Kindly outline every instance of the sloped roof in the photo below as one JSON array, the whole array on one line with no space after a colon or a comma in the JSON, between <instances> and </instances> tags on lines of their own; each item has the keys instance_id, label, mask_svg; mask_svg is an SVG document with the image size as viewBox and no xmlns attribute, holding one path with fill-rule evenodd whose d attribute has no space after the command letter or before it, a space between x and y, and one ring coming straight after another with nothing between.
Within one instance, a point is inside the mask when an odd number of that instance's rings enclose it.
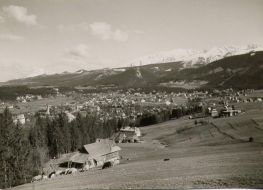
<instances>
[{"instance_id":1,"label":"sloped roof","mask_svg":"<svg viewBox=\"0 0 263 190\"><path fill-rule=\"evenodd\" d=\"M118 146L114 146L112 147L111 148L111 152L113 152L120 151L122 149Z\"/></svg>"},{"instance_id":2,"label":"sloped roof","mask_svg":"<svg viewBox=\"0 0 263 190\"><path fill-rule=\"evenodd\" d=\"M107 139L98 139L95 143L89 144L83 146L84 148L87 152L89 156L89 158L97 158L104 155L108 154L112 152L120 151L121 149L121 148L115 145L114 142L114 141Z\"/></svg>"},{"instance_id":3,"label":"sloped roof","mask_svg":"<svg viewBox=\"0 0 263 190\"><path fill-rule=\"evenodd\" d=\"M134 132L135 130L135 128L128 126L125 127L120 129L120 131L126 132L129 131Z\"/></svg>"},{"instance_id":4,"label":"sloped roof","mask_svg":"<svg viewBox=\"0 0 263 190\"><path fill-rule=\"evenodd\" d=\"M93 157L98 157L104 155L105 155L111 152L112 143L108 142L110 141L106 141L102 140L104 141L97 142L90 144L84 145L85 150L87 151L90 157L95 158Z\"/></svg>"},{"instance_id":5,"label":"sloped roof","mask_svg":"<svg viewBox=\"0 0 263 190\"><path fill-rule=\"evenodd\" d=\"M72 162L79 163L84 163L89 159L89 155L87 154L85 154L77 152L77 153L72 156L71 156L69 160Z\"/></svg>"},{"instance_id":6,"label":"sloped roof","mask_svg":"<svg viewBox=\"0 0 263 190\"><path fill-rule=\"evenodd\" d=\"M125 134L127 138L128 137L131 137L136 136L136 135L135 131L120 131L120 134Z\"/></svg>"},{"instance_id":7,"label":"sloped roof","mask_svg":"<svg viewBox=\"0 0 263 190\"><path fill-rule=\"evenodd\" d=\"M73 156L79 153L77 152L73 152L71 153L63 154L61 157L54 161L56 161L57 162L55 163L60 165L61 164L70 162L72 157L75 157Z\"/></svg>"}]
</instances>

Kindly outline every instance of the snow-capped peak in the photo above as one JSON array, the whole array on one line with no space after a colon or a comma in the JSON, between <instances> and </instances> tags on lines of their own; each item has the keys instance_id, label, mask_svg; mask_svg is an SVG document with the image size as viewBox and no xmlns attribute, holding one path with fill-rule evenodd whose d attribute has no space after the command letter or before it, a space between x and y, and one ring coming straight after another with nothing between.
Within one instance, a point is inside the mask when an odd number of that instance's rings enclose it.
<instances>
[{"instance_id":1,"label":"snow-capped peak","mask_svg":"<svg viewBox=\"0 0 263 190\"><path fill-rule=\"evenodd\" d=\"M173 50L160 52L158 53L142 57L138 59L133 60L131 63L133 65L138 65L142 64L143 65L157 63L173 62L182 61L186 60L187 58L192 56L198 53L202 53L201 52L196 50L190 49L175 49Z\"/></svg>"},{"instance_id":2,"label":"snow-capped peak","mask_svg":"<svg viewBox=\"0 0 263 190\"><path fill-rule=\"evenodd\" d=\"M238 55L251 52L254 51L263 51L263 47L254 44L250 44L246 46L232 46L214 47L208 50L204 50L184 49L176 49L168 51L156 53L156 54L145 56L138 59L133 60L130 64L135 65L133 66L140 65L144 65L157 63L178 62L184 62L185 67L197 65L195 64L207 64L212 62L229 56Z\"/></svg>"}]
</instances>

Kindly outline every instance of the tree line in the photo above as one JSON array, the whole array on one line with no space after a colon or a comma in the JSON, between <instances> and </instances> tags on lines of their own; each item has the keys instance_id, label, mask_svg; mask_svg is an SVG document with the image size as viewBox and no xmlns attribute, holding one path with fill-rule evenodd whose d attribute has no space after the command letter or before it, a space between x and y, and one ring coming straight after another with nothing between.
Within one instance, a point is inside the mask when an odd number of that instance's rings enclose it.
<instances>
[{"instance_id":1,"label":"tree line","mask_svg":"<svg viewBox=\"0 0 263 190\"><path fill-rule=\"evenodd\" d=\"M8 109L5 109L3 113L0 114L0 171L1 169L0 176L0 188L5 188L21 184L27 182L35 172L34 160L36 155L29 142L26 133L26 131L22 129L19 125L15 125L13 122L12 116Z\"/></svg>"},{"instance_id":2,"label":"tree line","mask_svg":"<svg viewBox=\"0 0 263 190\"><path fill-rule=\"evenodd\" d=\"M98 138L106 138L110 137L118 130L118 126L120 127L123 125L119 123L123 121L117 118L116 117L104 120L100 120L95 114L88 114L84 116L78 113L76 117L73 121L69 122L67 116L62 112L51 118L47 117L42 119L37 113L36 118L35 125L30 128L29 135L29 139L30 143L34 148L39 149L43 148L48 151L46 152L50 158L56 157L62 154L72 152L77 150L83 146L81 145L92 143Z\"/></svg>"},{"instance_id":3,"label":"tree line","mask_svg":"<svg viewBox=\"0 0 263 190\"><path fill-rule=\"evenodd\" d=\"M174 108L168 109L161 109L157 111L144 111L141 116L138 117L136 122L137 124L137 126L141 127L149 125L151 125L167 121L173 119L177 119L184 116L193 114L200 113L205 111L203 107L196 103L197 104L193 104L185 106L178 106Z\"/></svg>"},{"instance_id":4,"label":"tree line","mask_svg":"<svg viewBox=\"0 0 263 190\"><path fill-rule=\"evenodd\" d=\"M5 101L10 101L17 100L15 99L19 96L24 96L27 94L37 95L41 95L45 97L51 95L55 95L55 91L51 88L30 88L27 86L1 86L0 89L0 100Z\"/></svg>"}]
</instances>

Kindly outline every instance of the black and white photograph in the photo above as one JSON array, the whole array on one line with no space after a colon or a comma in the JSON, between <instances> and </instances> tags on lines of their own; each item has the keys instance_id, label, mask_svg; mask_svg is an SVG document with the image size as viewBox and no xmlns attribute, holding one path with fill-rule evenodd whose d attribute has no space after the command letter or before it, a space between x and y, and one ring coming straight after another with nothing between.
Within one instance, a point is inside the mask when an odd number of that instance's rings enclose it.
<instances>
[{"instance_id":1,"label":"black and white photograph","mask_svg":"<svg viewBox=\"0 0 263 190\"><path fill-rule=\"evenodd\" d=\"M263 0L0 0L0 189L21 190L74 190L99 189L263 189Z\"/></svg>"}]
</instances>

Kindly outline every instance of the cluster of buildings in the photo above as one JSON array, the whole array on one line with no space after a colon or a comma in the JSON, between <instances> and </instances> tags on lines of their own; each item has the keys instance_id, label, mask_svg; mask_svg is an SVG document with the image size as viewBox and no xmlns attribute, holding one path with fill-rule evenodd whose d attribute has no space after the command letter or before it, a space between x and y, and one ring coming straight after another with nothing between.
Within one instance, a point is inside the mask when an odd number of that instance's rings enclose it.
<instances>
[{"instance_id":1,"label":"cluster of buildings","mask_svg":"<svg viewBox=\"0 0 263 190\"><path fill-rule=\"evenodd\" d=\"M17 102L21 102L24 103L36 100L40 100L43 99L41 95L34 95L28 94L24 96L18 96L16 99Z\"/></svg>"},{"instance_id":2,"label":"cluster of buildings","mask_svg":"<svg viewBox=\"0 0 263 190\"><path fill-rule=\"evenodd\" d=\"M235 116L241 113L241 110L237 109L234 108L234 107L226 105L227 106L225 106L221 109L208 107L208 112L211 116L211 117L215 118L220 117L230 117Z\"/></svg>"},{"instance_id":3,"label":"cluster of buildings","mask_svg":"<svg viewBox=\"0 0 263 190\"><path fill-rule=\"evenodd\" d=\"M205 112L203 113L198 114L194 116L190 116L189 118L199 118L203 117L210 116L214 118L221 117L231 117L240 114L242 111L239 109L234 108L236 107L240 107L239 104L244 103L251 103L255 102L259 103L263 101L263 97L258 97L253 94L254 90L241 90L239 91L231 89L226 89L224 90L213 90L212 92L206 93L203 97L199 96L199 98L189 98L189 100L196 100L200 102L203 106L204 109L205 107Z\"/></svg>"},{"instance_id":4,"label":"cluster of buildings","mask_svg":"<svg viewBox=\"0 0 263 190\"><path fill-rule=\"evenodd\" d=\"M164 109L175 107L181 104L186 102L185 94L165 93L152 93L148 94L135 92L135 93L129 91L124 93L119 91L114 92L106 93L97 93L81 94L81 96L75 95L74 101L68 102L62 105L58 106L50 105L46 105L46 108L38 111L40 115L44 117L49 116L51 117L57 113L65 112L67 116L70 123L75 118L77 113L86 114L95 114L100 122L112 118L119 118L128 119L134 121L138 116L142 115L143 111L153 112L157 113Z\"/></svg>"},{"instance_id":5,"label":"cluster of buildings","mask_svg":"<svg viewBox=\"0 0 263 190\"><path fill-rule=\"evenodd\" d=\"M240 96L230 96L225 98L228 104L229 103L241 103L241 102L245 103L252 102L262 102L263 100L261 97L252 97L254 98L250 97L248 97L244 96L246 97L242 96L244 97Z\"/></svg>"},{"instance_id":6,"label":"cluster of buildings","mask_svg":"<svg viewBox=\"0 0 263 190\"><path fill-rule=\"evenodd\" d=\"M113 118L129 119L131 122L135 122L137 118L145 112L155 113L158 114L165 110L171 110L181 105L186 105L190 102L198 102L203 106L208 109L209 114L213 117L226 116L231 116L240 113L240 110L231 109L228 105L233 103L246 102L263 102L261 97L252 98L248 95L254 91L252 90L246 90L236 91L232 89L207 91L202 91L182 92L176 93L172 92L170 93L153 91L149 93L145 93L137 89L119 90L106 92L96 93L72 92L65 94L60 93L58 88L54 88L57 96L68 96L72 97L72 101L66 102L61 105L47 105L38 111L40 115L44 117L48 116L51 117L59 113L64 112L68 118L69 123L76 118L77 113L86 114L96 114L99 122L101 122ZM22 113L14 116L14 123L20 122L22 124L32 119L28 117L33 117L34 113L29 114L27 113ZM17 102L27 102L42 99L42 96L26 95L17 97Z\"/></svg>"}]
</instances>

